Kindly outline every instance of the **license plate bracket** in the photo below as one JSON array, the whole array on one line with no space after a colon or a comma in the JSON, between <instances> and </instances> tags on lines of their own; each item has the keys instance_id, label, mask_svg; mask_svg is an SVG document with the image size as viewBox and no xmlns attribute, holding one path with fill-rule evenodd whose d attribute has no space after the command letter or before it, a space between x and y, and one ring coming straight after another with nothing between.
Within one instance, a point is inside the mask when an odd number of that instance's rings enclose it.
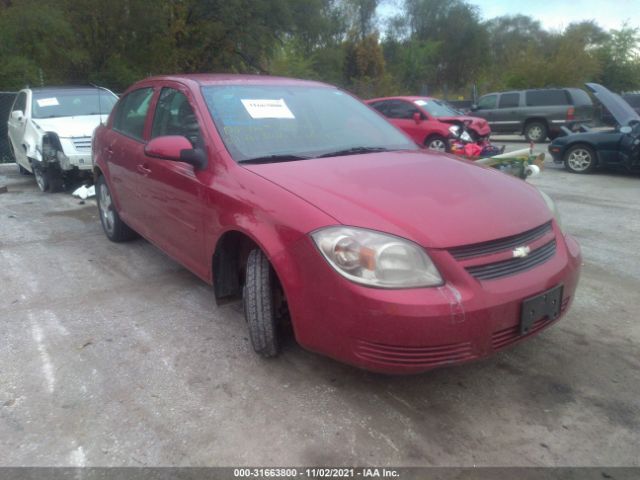
<instances>
[{"instance_id":1,"label":"license plate bracket","mask_svg":"<svg viewBox=\"0 0 640 480\"><path fill-rule=\"evenodd\" d=\"M563 290L563 285L559 285L542 293L524 300L522 304L520 320L520 334L523 335L529 333L534 323L546 317L550 320L554 320L560 315Z\"/></svg>"}]
</instances>

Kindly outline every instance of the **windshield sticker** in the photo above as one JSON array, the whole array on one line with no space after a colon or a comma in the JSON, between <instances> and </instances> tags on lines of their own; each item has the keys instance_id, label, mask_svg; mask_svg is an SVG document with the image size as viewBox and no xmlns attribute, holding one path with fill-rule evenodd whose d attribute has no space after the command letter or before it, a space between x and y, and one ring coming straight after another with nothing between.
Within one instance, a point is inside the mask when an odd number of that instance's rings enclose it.
<instances>
[{"instance_id":1,"label":"windshield sticker","mask_svg":"<svg viewBox=\"0 0 640 480\"><path fill-rule=\"evenodd\" d=\"M50 98L36 99L36 101L39 107L43 107L58 106L59 104L57 98L53 97Z\"/></svg>"},{"instance_id":2,"label":"windshield sticker","mask_svg":"<svg viewBox=\"0 0 640 480\"><path fill-rule=\"evenodd\" d=\"M252 118L257 119L275 118L278 119L295 119L295 118L283 99L241 99L241 101L247 111Z\"/></svg>"},{"instance_id":3,"label":"windshield sticker","mask_svg":"<svg viewBox=\"0 0 640 480\"><path fill-rule=\"evenodd\" d=\"M414 103L419 106L424 106L428 103L426 101L422 100L415 100Z\"/></svg>"}]
</instances>

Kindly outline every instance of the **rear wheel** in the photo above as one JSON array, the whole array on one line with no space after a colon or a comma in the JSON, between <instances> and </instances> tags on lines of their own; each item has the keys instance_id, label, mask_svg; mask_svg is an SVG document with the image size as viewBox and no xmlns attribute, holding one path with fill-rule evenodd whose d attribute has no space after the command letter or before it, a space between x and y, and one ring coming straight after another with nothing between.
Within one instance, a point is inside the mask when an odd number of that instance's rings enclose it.
<instances>
[{"instance_id":1,"label":"rear wheel","mask_svg":"<svg viewBox=\"0 0 640 480\"><path fill-rule=\"evenodd\" d=\"M436 151L441 152L447 152L447 142L445 138L441 136L434 136L426 139L425 145L427 149Z\"/></svg>"},{"instance_id":2,"label":"rear wheel","mask_svg":"<svg viewBox=\"0 0 640 480\"><path fill-rule=\"evenodd\" d=\"M104 176L100 176L96 183L96 197L99 209L101 223L105 234L110 241L117 242L124 242L134 238L138 235L121 220L116 210L108 187L104 179Z\"/></svg>"},{"instance_id":3,"label":"rear wheel","mask_svg":"<svg viewBox=\"0 0 640 480\"><path fill-rule=\"evenodd\" d=\"M61 172L55 167L43 168L41 162L33 161L31 163L35 179L40 191L54 193L59 191L62 189L64 182Z\"/></svg>"},{"instance_id":4,"label":"rear wheel","mask_svg":"<svg viewBox=\"0 0 640 480\"><path fill-rule=\"evenodd\" d=\"M537 143L545 141L548 135L548 130L546 124L542 122L537 121L534 121L527 123L524 132L526 139L531 142Z\"/></svg>"},{"instance_id":5,"label":"rear wheel","mask_svg":"<svg viewBox=\"0 0 640 480\"><path fill-rule=\"evenodd\" d=\"M249 328L249 333L254 350L263 357L273 357L278 354L279 346L277 314L276 297L277 293L276 289L277 281L272 268L265 254L259 249L255 249L250 252L247 260L245 284L243 292L243 300L245 317Z\"/></svg>"},{"instance_id":6,"label":"rear wheel","mask_svg":"<svg viewBox=\"0 0 640 480\"><path fill-rule=\"evenodd\" d=\"M577 145L567 150L564 157L565 168L572 173L589 173L595 168L596 160L595 153L591 148L584 145Z\"/></svg>"}]
</instances>

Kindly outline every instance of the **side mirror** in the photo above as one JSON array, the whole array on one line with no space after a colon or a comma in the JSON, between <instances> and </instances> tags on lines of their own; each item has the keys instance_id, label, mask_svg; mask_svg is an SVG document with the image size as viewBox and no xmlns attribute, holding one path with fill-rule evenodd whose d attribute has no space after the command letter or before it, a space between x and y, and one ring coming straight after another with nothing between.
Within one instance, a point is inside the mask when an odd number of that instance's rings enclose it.
<instances>
[{"instance_id":1,"label":"side mirror","mask_svg":"<svg viewBox=\"0 0 640 480\"><path fill-rule=\"evenodd\" d=\"M24 118L24 112L19 110L16 110L11 112L11 118L14 120L18 121L22 121Z\"/></svg>"},{"instance_id":2,"label":"side mirror","mask_svg":"<svg viewBox=\"0 0 640 480\"><path fill-rule=\"evenodd\" d=\"M420 113L418 112L414 112L413 115L413 120L414 120L416 124L420 124L422 120L422 117Z\"/></svg>"},{"instance_id":3,"label":"side mirror","mask_svg":"<svg viewBox=\"0 0 640 480\"><path fill-rule=\"evenodd\" d=\"M167 160L191 164L194 168L199 169L206 167L207 163L207 157L205 152L201 149L194 149L191 143L186 137L180 136L161 136L153 139L145 146L144 150L146 155L152 157Z\"/></svg>"},{"instance_id":4,"label":"side mirror","mask_svg":"<svg viewBox=\"0 0 640 480\"><path fill-rule=\"evenodd\" d=\"M471 111L477 111L479 108L477 104L472 104L470 108Z\"/></svg>"},{"instance_id":5,"label":"side mirror","mask_svg":"<svg viewBox=\"0 0 640 480\"><path fill-rule=\"evenodd\" d=\"M633 129L629 126L624 126L619 129L620 133L627 134L631 133Z\"/></svg>"}]
</instances>

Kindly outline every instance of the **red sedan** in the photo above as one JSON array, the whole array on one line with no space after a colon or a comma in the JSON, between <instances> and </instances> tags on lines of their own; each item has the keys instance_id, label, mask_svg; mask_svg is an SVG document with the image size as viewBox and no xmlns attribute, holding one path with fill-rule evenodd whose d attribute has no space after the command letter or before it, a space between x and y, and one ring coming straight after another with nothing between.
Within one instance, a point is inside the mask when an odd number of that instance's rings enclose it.
<instances>
[{"instance_id":1,"label":"red sedan","mask_svg":"<svg viewBox=\"0 0 640 480\"><path fill-rule=\"evenodd\" d=\"M104 232L111 241L121 242L140 234L212 286L217 299L242 298L251 341L256 352L266 357L277 355L283 325L290 323L301 346L357 366L382 372L409 373L481 358L541 331L567 311L579 278L580 252L577 242L562 230L552 200L531 185L491 169L425 151L350 94L321 83L263 76L209 75L151 77L130 87L118 101L106 125L97 128L92 148L99 211Z\"/></svg>"},{"instance_id":2,"label":"red sedan","mask_svg":"<svg viewBox=\"0 0 640 480\"><path fill-rule=\"evenodd\" d=\"M366 103L386 117L388 121L408 134L417 144L436 151L448 151L448 139L452 136L451 127L467 123L467 129L476 141L488 140L491 132L490 127L486 120L481 118L463 115L442 101L431 97L405 96L401 97L390 97L367 100Z\"/></svg>"}]
</instances>

